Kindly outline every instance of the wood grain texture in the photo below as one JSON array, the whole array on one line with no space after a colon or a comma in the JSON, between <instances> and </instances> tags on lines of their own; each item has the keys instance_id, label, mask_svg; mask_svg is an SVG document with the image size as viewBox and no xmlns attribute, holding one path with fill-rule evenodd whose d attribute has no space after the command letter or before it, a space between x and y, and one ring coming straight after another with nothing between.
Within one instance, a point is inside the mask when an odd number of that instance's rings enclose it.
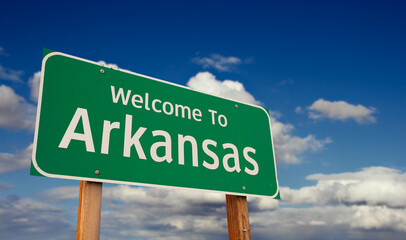
<instances>
[{"instance_id":1,"label":"wood grain texture","mask_svg":"<svg viewBox=\"0 0 406 240\"><path fill-rule=\"evenodd\" d=\"M227 195L227 193L226 197L227 215L228 224L229 240L251 240L250 229L247 200L246 196Z\"/></svg>"},{"instance_id":2,"label":"wood grain texture","mask_svg":"<svg viewBox=\"0 0 406 240\"><path fill-rule=\"evenodd\" d=\"M77 235L76 238L78 240L100 240L100 229L102 194L102 183L97 182L81 181L80 184L79 205L78 214Z\"/></svg>"}]
</instances>

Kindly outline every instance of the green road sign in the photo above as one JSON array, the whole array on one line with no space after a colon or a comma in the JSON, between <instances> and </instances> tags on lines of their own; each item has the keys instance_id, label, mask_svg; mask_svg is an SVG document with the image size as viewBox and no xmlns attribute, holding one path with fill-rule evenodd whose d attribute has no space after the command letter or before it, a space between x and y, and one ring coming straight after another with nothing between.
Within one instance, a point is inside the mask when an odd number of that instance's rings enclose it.
<instances>
[{"instance_id":1,"label":"green road sign","mask_svg":"<svg viewBox=\"0 0 406 240\"><path fill-rule=\"evenodd\" d=\"M49 51L44 54L38 106L32 165L42 175L48 177L142 185L156 185L216 191L240 195L277 196L278 188L269 114L264 108L210 95L171 83L123 70L109 68L94 62L67 55L62 53Z\"/></svg>"}]
</instances>

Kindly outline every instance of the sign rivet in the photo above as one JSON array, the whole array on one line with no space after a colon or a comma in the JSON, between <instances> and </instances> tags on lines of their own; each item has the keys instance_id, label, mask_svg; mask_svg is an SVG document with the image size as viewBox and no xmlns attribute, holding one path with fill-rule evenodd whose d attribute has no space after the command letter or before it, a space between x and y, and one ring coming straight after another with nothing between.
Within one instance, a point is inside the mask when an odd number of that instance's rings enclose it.
<instances>
[{"instance_id":1,"label":"sign rivet","mask_svg":"<svg viewBox=\"0 0 406 240\"><path fill-rule=\"evenodd\" d=\"M100 73L104 74L102 73L104 73L104 69L100 69Z\"/></svg>"},{"instance_id":2,"label":"sign rivet","mask_svg":"<svg viewBox=\"0 0 406 240\"><path fill-rule=\"evenodd\" d=\"M235 107L238 108L238 105L236 104L235 103Z\"/></svg>"},{"instance_id":3,"label":"sign rivet","mask_svg":"<svg viewBox=\"0 0 406 240\"><path fill-rule=\"evenodd\" d=\"M99 175L100 171L99 173L99 170L95 170L95 174L98 175Z\"/></svg>"},{"instance_id":4,"label":"sign rivet","mask_svg":"<svg viewBox=\"0 0 406 240\"><path fill-rule=\"evenodd\" d=\"M246 189L246 187L244 185L242 189L245 191Z\"/></svg>"}]
</instances>

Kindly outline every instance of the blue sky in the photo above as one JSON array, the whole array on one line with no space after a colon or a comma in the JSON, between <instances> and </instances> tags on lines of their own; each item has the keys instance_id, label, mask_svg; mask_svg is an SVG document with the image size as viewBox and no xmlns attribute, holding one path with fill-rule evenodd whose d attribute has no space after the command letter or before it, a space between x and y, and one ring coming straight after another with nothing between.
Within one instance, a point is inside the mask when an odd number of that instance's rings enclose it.
<instances>
[{"instance_id":1,"label":"blue sky","mask_svg":"<svg viewBox=\"0 0 406 240\"><path fill-rule=\"evenodd\" d=\"M98 62L102 61L128 70L223 96L259 103L271 110L278 174L282 200L278 201L265 198L248 198L253 239L326 239L401 239L406 231L406 167L405 163L406 109L406 22L404 1L282 1L211 1L85 2L65 2L1 1L0 9L0 239L73 239L76 229L78 182L29 176L29 168L39 80L43 47ZM224 195L157 188L145 188L105 184L103 192L102 239L224 239L227 234Z\"/></svg>"}]
</instances>

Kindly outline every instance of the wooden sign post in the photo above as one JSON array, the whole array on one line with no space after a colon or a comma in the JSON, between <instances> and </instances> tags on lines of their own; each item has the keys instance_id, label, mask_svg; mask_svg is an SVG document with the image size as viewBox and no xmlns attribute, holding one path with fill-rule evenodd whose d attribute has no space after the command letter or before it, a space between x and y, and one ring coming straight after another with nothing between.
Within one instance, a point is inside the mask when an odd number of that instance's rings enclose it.
<instances>
[{"instance_id":1,"label":"wooden sign post","mask_svg":"<svg viewBox=\"0 0 406 240\"><path fill-rule=\"evenodd\" d=\"M251 240L250 229L247 200L246 196L228 195L227 193L226 197L227 215L228 224L229 240Z\"/></svg>"},{"instance_id":2,"label":"wooden sign post","mask_svg":"<svg viewBox=\"0 0 406 240\"><path fill-rule=\"evenodd\" d=\"M85 181L81 180L80 185L78 217L76 240L100 240L101 207L102 199L102 183L96 182ZM251 240L249 218L247 200L246 196L228 195L227 193L226 198L227 215L229 240Z\"/></svg>"},{"instance_id":3,"label":"wooden sign post","mask_svg":"<svg viewBox=\"0 0 406 240\"><path fill-rule=\"evenodd\" d=\"M78 218L77 231L76 240L100 240L100 229L102 194L102 183L97 182L83 181L83 179L80 183L79 205L78 214Z\"/></svg>"}]
</instances>

